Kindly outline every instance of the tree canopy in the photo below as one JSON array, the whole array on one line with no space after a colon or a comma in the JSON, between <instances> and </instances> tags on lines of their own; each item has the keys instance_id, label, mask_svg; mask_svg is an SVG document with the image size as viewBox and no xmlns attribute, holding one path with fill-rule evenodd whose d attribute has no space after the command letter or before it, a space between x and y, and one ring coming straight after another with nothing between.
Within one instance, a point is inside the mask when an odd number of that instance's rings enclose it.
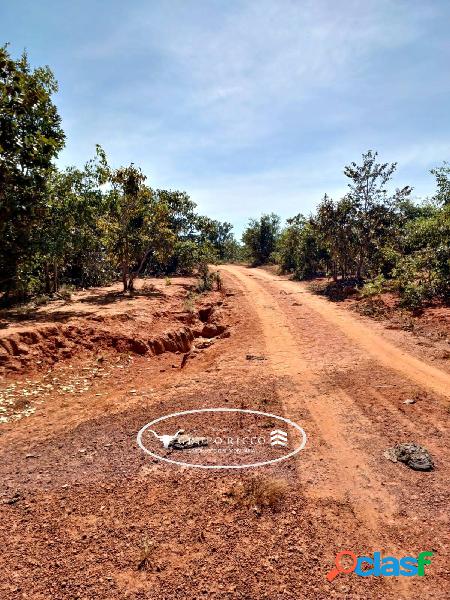
<instances>
[{"instance_id":1,"label":"tree canopy","mask_svg":"<svg viewBox=\"0 0 450 600\"><path fill-rule=\"evenodd\" d=\"M344 173L349 179L349 192L340 199L334 200L325 194L315 213L306 218L300 215L288 220L278 239L275 256L283 272L292 273L300 279L322 276L355 280L359 285L376 280L378 285L370 289L389 289L398 292L404 305L416 308L426 302L438 299L445 301L450 300L450 169L447 163L430 171L436 177L436 191L433 197L421 203L414 203L411 199L412 188L408 186L388 192L391 179L397 164L377 163L377 152L367 151L359 164L353 162L344 169ZM246 239L252 235L250 229L244 234Z\"/></svg>"},{"instance_id":2,"label":"tree canopy","mask_svg":"<svg viewBox=\"0 0 450 600\"><path fill-rule=\"evenodd\" d=\"M31 69L26 54L17 60L12 59L6 46L0 49L0 239L0 288L5 298L26 296L35 293L57 293L61 284L85 286L108 283L118 276L122 279L124 291L133 291L136 278L143 273L189 273L210 261L227 260L237 253L231 224L212 220L197 213L195 204L184 191L155 189L149 186L147 177L136 164L112 168L103 149L97 145L96 155L81 168L73 166L60 171L54 164L65 140L60 117L51 96L58 90L56 81L49 67Z\"/></svg>"}]
</instances>

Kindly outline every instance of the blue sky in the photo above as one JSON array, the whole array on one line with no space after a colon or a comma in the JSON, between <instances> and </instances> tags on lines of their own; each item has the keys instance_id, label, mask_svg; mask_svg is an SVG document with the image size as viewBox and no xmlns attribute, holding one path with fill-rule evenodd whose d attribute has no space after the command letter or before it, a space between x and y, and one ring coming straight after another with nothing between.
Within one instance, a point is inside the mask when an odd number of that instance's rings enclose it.
<instances>
[{"instance_id":1,"label":"blue sky","mask_svg":"<svg viewBox=\"0 0 450 600\"><path fill-rule=\"evenodd\" d=\"M96 142L104 147L114 167L133 161L144 169L151 186L186 190L206 215L233 223L239 234L249 217L273 211L285 218L301 212L308 214L326 193L338 198L346 189L343 167L369 148L379 150L381 160L399 162L393 186L412 185L418 198L431 194L435 186L429 169L450 157L449 97L450 93L450 5L448 1L385 0L367 1L289 0L90 0L13 0L0 6L0 41L10 43L10 51L16 56L26 47L33 65L49 64L61 85L56 100L67 136L67 145L60 157L61 165L82 164L93 155Z\"/></svg>"}]
</instances>

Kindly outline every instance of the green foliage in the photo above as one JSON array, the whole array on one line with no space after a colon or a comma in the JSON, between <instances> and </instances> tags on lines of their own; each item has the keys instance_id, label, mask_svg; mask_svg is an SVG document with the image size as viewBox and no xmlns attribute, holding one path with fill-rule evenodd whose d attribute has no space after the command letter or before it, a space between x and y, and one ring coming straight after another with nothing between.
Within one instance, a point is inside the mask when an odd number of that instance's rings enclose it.
<instances>
[{"instance_id":1,"label":"green foliage","mask_svg":"<svg viewBox=\"0 0 450 600\"><path fill-rule=\"evenodd\" d=\"M57 83L48 67L31 69L25 52L19 60L12 60L6 46L0 48L0 238L2 242L0 248L0 288L8 293L12 291L21 293L31 281L24 263L32 264L39 225L47 210L46 201L46 182L54 168L52 162L64 144L64 135L57 110L50 97L57 91Z\"/></svg>"},{"instance_id":2,"label":"green foliage","mask_svg":"<svg viewBox=\"0 0 450 600\"><path fill-rule=\"evenodd\" d=\"M213 279L212 275L209 271L208 264L202 264L199 269L199 275L198 282L195 290L199 293L203 293L212 290L213 286Z\"/></svg>"},{"instance_id":3,"label":"green foliage","mask_svg":"<svg viewBox=\"0 0 450 600\"><path fill-rule=\"evenodd\" d=\"M190 290L188 293L186 298L184 302L184 307L186 311L192 314L194 314L196 309L197 292Z\"/></svg>"},{"instance_id":4,"label":"green foliage","mask_svg":"<svg viewBox=\"0 0 450 600\"><path fill-rule=\"evenodd\" d=\"M272 213L267 215L262 215L259 220L252 219L243 234L242 238L247 256L252 262L254 266L265 264L271 262L273 255L276 250L280 232L280 217Z\"/></svg>"},{"instance_id":5,"label":"green foliage","mask_svg":"<svg viewBox=\"0 0 450 600\"><path fill-rule=\"evenodd\" d=\"M213 290L215 284L217 291L221 291L223 287L223 283L222 278L219 271L210 272L208 265L203 265L199 270L199 277L198 282L196 288L196 293L202 293Z\"/></svg>"},{"instance_id":6,"label":"green foliage","mask_svg":"<svg viewBox=\"0 0 450 600\"><path fill-rule=\"evenodd\" d=\"M64 143L65 138L52 96L57 90L57 83L48 67L31 69L25 54L18 60L11 59L6 47L0 47L0 239L0 292L4 291L3 300L13 291L15 297L41 294L50 297L60 292L64 285L88 286L105 284L120 276L125 291L133 291L135 279L143 273L192 273L217 260L228 260L237 254L239 249L233 237L231 225L203 217L196 213L196 205L185 192L153 189L146 184L146 176L133 164L118 168L111 167L102 148L97 146L96 156L82 168L70 167L62 171L57 170L53 162Z\"/></svg>"},{"instance_id":7,"label":"green foliage","mask_svg":"<svg viewBox=\"0 0 450 600\"><path fill-rule=\"evenodd\" d=\"M223 262L233 260L235 252L235 243L232 231L233 227L230 223L217 221L200 215L197 220L197 226L201 243L208 243L213 247L218 261Z\"/></svg>"},{"instance_id":8,"label":"green foliage","mask_svg":"<svg viewBox=\"0 0 450 600\"><path fill-rule=\"evenodd\" d=\"M450 298L450 165L446 162L431 171L437 181L434 198L420 204L412 202L409 185L389 193L389 185L397 164L377 163L377 152L367 151L359 164L353 162L343 170L350 183L348 193L336 201L325 195L314 214L308 218L298 215L289 220L281 232L279 217L272 213L251 220L242 237L243 247L234 240L231 224L198 215L195 204L185 192L151 188L141 170L133 164L118 168L111 167L102 148L97 146L96 156L81 168L70 167L60 172L53 164L66 139L52 95L57 91L57 83L49 67L31 69L26 54L14 61L5 45L0 51L0 289L2 300L23 299L30 295L69 298L72 286L104 285L120 275L125 291L133 292L135 279L142 274L199 274L199 291L222 287L220 273L209 271L209 264L246 258L256 265L277 261L283 271L301 279L322 275L332 275L334 288L345 290L365 282L363 296L374 296L388 287L397 289L405 306L417 308L436 299L446 301Z\"/></svg>"},{"instance_id":9,"label":"green foliage","mask_svg":"<svg viewBox=\"0 0 450 600\"><path fill-rule=\"evenodd\" d=\"M399 291L405 305L415 308L434 298L440 298L447 301L450 297L450 205L446 204L440 209L436 209L434 215L413 220L406 224L404 240L405 252L398 260L393 272Z\"/></svg>"},{"instance_id":10,"label":"green foliage","mask_svg":"<svg viewBox=\"0 0 450 600\"><path fill-rule=\"evenodd\" d=\"M450 204L450 164L446 162L441 166L430 171L435 176L436 180L437 190L435 197L436 202L441 205L445 206Z\"/></svg>"},{"instance_id":11,"label":"green foliage","mask_svg":"<svg viewBox=\"0 0 450 600\"><path fill-rule=\"evenodd\" d=\"M330 256L328 267L334 278L354 276L358 279L375 276L383 266L382 248L395 238L398 222L402 211L401 207L409 206L408 202L411 189L407 186L391 195L387 193L386 187L397 165L376 162L377 153L370 151L362 155L362 164L352 163L344 169L344 173L350 180L349 186L350 190L342 199L336 202L325 196L317 211L317 226Z\"/></svg>"},{"instance_id":12,"label":"green foliage","mask_svg":"<svg viewBox=\"0 0 450 600\"><path fill-rule=\"evenodd\" d=\"M104 243L111 259L115 265L120 270L124 291L133 291L135 279L140 273L148 255L154 216L152 209L152 191L143 184L146 178L140 169L132 165L109 171L108 178L111 188L107 197L107 209L99 222ZM132 269L137 264L137 271Z\"/></svg>"},{"instance_id":13,"label":"green foliage","mask_svg":"<svg viewBox=\"0 0 450 600\"><path fill-rule=\"evenodd\" d=\"M278 260L283 273L293 273L295 278L300 279L308 279L317 275L328 255L322 239L314 221L305 219L301 214L295 217L287 220L287 226L282 232L278 241Z\"/></svg>"},{"instance_id":14,"label":"green foliage","mask_svg":"<svg viewBox=\"0 0 450 600\"><path fill-rule=\"evenodd\" d=\"M216 271L212 273L213 282L216 286L217 291L222 291L223 289L223 284L222 275L221 277L220 271Z\"/></svg>"},{"instance_id":15,"label":"green foliage","mask_svg":"<svg viewBox=\"0 0 450 600\"><path fill-rule=\"evenodd\" d=\"M87 163L82 171L71 166L63 172L53 171L47 182L47 211L42 221L35 258L36 264L40 271L46 293L58 292L60 281L67 281L85 287L91 285L100 285L114 278L114 270L104 250L100 220L105 213L107 204L102 188L105 182L106 157L99 146L96 157Z\"/></svg>"},{"instance_id":16,"label":"green foliage","mask_svg":"<svg viewBox=\"0 0 450 600\"><path fill-rule=\"evenodd\" d=\"M397 165L376 162L377 154L370 151L363 155L361 164L352 163L343 171L350 180L350 191L337 202L325 195L314 216L307 219L300 215L288 220L278 240L277 259L282 271L293 273L295 277L303 279L321 275L331 275L342 289L353 288L365 281L361 294L367 297L375 296L386 289L397 289L402 305L415 309L436 299L447 301L450 297L450 168L447 163L431 172L436 176L437 191L433 198L418 205L410 200L411 188L406 186L389 194L386 188ZM256 221L250 233L255 237Z\"/></svg>"},{"instance_id":17,"label":"green foliage","mask_svg":"<svg viewBox=\"0 0 450 600\"><path fill-rule=\"evenodd\" d=\"M361 290L361 296L367 298L373 297L378 295L383 292L386 281L383 275L379 275L372 280L365 283Z\"/></svg>"}]
</instances>

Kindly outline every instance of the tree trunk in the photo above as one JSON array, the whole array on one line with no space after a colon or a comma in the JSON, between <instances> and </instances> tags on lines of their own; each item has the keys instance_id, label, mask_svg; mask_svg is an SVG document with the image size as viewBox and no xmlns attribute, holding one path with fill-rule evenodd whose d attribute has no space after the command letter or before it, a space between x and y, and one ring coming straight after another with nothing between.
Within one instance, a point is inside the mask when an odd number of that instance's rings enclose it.
<instances>
[{"instance_id":1,"label":"tree trunk","mask_svg":"<svg viewBox=\"0 0 450 600\"><path fill-rule=\"evenodd\" d=\"M45 284L45 290L46 294L50 294L51 292L51 282L50 277L49 266L47 262L46 262L44 266Z\"/></svg>"},{"instance_id":2,"label":"tree trunk","mask_svg":"<svg viewBox=\"0 0 450 600\"><path fill-rule=\"evenodd\" d=\"M134 280L138 278L151 250L149 248L144 254L141 260L138 268L136 272L131 272L130 275L128 289L130 291L134 291Z\"/></svg>"},{"instance_id":3,"label":"tree trunk","mask_svg":"<svg viewBox=\"0 0 450 600\"><path fill-rule=\"evenodd\" d=\"M57 264L58 263L54 262L53 269L53 292L56 293L57 293L59 288L58 277L58 269Z\"/></svg>"},{"instance_id":4,"label":"tree trunk","mask_svg":"<svg viewBox=\"0 0 450 600\"><path fill-rule=\"evenodd\" d=\"M123 258L121 266L122 276L123 288L123 292L127 292L128 290L128 263L126 259L127 258Z\"/></svg>"}]
</instances>

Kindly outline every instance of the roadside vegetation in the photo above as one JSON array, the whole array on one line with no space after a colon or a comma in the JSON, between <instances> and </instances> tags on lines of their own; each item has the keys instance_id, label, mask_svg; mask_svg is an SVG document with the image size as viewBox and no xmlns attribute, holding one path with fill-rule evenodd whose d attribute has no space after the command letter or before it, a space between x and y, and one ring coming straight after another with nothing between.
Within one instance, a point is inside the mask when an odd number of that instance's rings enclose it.
<instances>
[{"instance_id":1,"label":"roadside vegetation","mask_svg":"<svg viewBox=\"0 0 450 600\"><path fill-rule=\"evenodd\" d=\"M65 136L57 109L52 99L57 90L57 83L49 67L31 69L26 53L17 60L12 59L6 46L0 48L0 297L4 305L32 298L69 295L72 288L105 285L118 278L122 279L124 292L133 292L136 278L144 274L162 275L200 273L205 289L212 285L214 277L207 276L207 263L235 260L240 249L233 236L231 223L220 222L198 214L194 203L184 191L154 189L149 184L146 176L136 164L115 168L111 166L104 150L97 145L94 157L82 167L57 168L55 161L65 144Z\"/></svg>"},{"instance_id":2,"label":"roadside vegetation","mask_svg":"<svg viewBox=\"0 0 450 600\"><path fill-rule=\"evenodd\" d=\"M353 162L343 169L349 185L348 193L338 200L325 195L312 216L294 215L283 228L280 217L272 213L251 220L242 237L243 247L235 241L231 224L198 214L196 205L185 191L155 189L137 164L113 167L102 147L97 145L93 157L83 165L59 169L55 162L65 143L61 120L52 98L57 91L57 83L49 67L31 68L26 54L15 61L5 45L0 50L0 301L4 305L29 300L44 304L49 297L68 298L75 288L105 285L120 278L124 292L133 293L137 278L145 274L165 276L198 273L198 293L221 285L220 276L209 272L208 264L246 260L255 266L272 263L297 279L330 278L324 293L337 299L357 290L367 298L389 291L397 295L405 308L419 309L426 303L449 300L450 294L450 165L446 163L432 170L436 180L436 190L433 196L419 203L412 200L412 187L387 191L397 165L377 162L377 152L367 151L359 164Z\"/></svg>"},{"instance_id":3,"label":"roadside vegetation","mask_svg":"<svg viewBox=\"0 0 450 600\"><path fill-rule=\"evenodd\" d=\"M403 307L418 309L430 302L448 302L450 298L450 165L446 163L431 171L436 179L436 193L419 204L411 199L412 188L408 186L388 192L389 184L397 164L377 163L377 152L369 151L362 156L361 164L352 163L343 170L349 181L349 191L342 199L335 200L325 195L314 214L307 216L300 214L288 219L285 228L280 228L280 219L275 215L264 215L258 220L251 220L243 236L246 253L254 265L278 264L282 273L289 273L299 280L327 277L331 280L323 292L337 299L357 290L365 297L375 296L387 290L397 294Z\"/></svg>"},{"instance_id":4,"label":"roadside vegetation","mask_svg":"<svg viewBox=\"0 0 450 600\"><path fill-rule=\"evenodd\" d=\"M275 512L279 510L288 495L289 486L286 480L272 477L251 476L233 484L225 494L236 506L248 508L259 514L266 508Z\"/></svg>"}]
</instances>

